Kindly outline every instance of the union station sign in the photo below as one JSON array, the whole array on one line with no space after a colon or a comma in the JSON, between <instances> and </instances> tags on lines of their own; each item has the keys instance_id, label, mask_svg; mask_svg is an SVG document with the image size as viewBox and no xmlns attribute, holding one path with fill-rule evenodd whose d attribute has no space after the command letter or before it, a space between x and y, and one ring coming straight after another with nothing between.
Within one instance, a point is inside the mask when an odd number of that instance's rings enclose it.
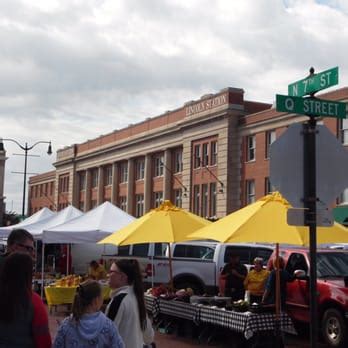
<instances>
[{"instance_id":1,"label":"union station sign","mask_svg":"<svg viewBox=\"0 0 348 348\"><path fill-rule=\"evenodd\" d=\"M191 105L186 106L185 110L186 112L186 116L190 116L194 114L200 113L220 106L228 103L227 93L222 95L216 96L212 98L207 99Z\"/></svg>"}]
</instances>

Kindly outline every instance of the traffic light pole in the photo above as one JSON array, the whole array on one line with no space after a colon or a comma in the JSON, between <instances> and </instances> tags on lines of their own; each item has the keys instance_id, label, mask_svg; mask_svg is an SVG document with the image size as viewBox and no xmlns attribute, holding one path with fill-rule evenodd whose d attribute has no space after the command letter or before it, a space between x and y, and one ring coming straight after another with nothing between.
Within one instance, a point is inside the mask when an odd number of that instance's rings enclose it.
<instances>
[{"instance_id":1,"label":"traffic light pole","mask_svg":"<svg viewBox=\"0 0 348 348\"><path fill-rule=\"evenodd\" d=\"M318 315L317 292L317 236L317 223L316 221L317 213L316 173L316 136L317 132L316 127L316 117L311 116L308 122L303 125L304 143L304 196L306 211L306 225L309 226L309 243L310 265L310 335L311 348L316 348L318 340Z\"/></svg>"}]
</instances>

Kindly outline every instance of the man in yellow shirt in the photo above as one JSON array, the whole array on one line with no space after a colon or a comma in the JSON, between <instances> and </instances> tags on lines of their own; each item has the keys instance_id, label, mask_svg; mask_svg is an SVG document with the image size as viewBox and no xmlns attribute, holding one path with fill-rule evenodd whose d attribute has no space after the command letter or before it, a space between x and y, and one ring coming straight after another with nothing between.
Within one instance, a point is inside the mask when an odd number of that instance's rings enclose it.
<instances>
[{"instance_id":1,"label":"man in yellow shirt","mask_svg":"<svg viewBox=\"0 0 348 348\"><path fill-rule=\"evenodd\" d=\"M246 277L244 281L244 286L246 290L250 292L250 304L255 302L259 303L261 302L265 287L265 284L267 280L269 275L269 271L263 269L263 259L258 257L254 258L254 269L249 272Z\"/></svg>"},{"instance_id":2,"label":"man in yellow shirt","mask_svg":"<svg viewBox=\"0 0 348 348\"><path fill-rule=\"evenodd\" d=\"M95 280L98 280L105 279L107 274L105 269L103 265L100 264L96 261L94 260L90 262L89 275L89 277Z\"/></svg>"}]
</instances>

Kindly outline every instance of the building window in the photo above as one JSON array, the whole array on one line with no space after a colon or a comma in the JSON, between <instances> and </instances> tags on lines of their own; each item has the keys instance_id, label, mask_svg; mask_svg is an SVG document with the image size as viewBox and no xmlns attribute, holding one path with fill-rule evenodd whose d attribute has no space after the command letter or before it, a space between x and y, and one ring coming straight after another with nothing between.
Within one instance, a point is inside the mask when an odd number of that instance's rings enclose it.
<instances>
[{"instance_id":1,"label":"building window","mask_svg":"<svg viewBox=\"0 0 348 348\"><path fill-rule=\"evenodd\" d=\"M58 186L58 192L60 193L64 192L68 192L69 190L69 176L65 175L66 176L61 176L59 177ZM39 187L39 196L41 197L43 194L43 188L41 184Z\"/></svg>"},{"instance_id":2,"label":"building window","mask_svg":"<svg viewBox=\"0 0 348 348\"><path fill-rule=\"evenodd\" d=\"M122 164L121 162L120 169L120 183L127 183L128 181L128 164L127 162L123 162Z\"/></svg>"},{"instance_id":3,"label":"building window","mask_svg":"<svg viewBox=\"0 0 348 348\"><path fill-rule=\"evenodd\" d=\"M142 180L144 179L145 169L145 160L143 159L137 159L136 162L136 180Z\"/></svg>"},{"instance_id":4,"label":"building window","mask_svg":"<svg viewBox=\"0 0 348 348\"><path fill-rule=\"evenodd\" d=\"M54 185L52 181L50 184L50 190L49 188L50 195L53 195L53 189Z\"/></svg>"},{"instance_id":5,"label":"building window","mask_svg":"<svg viewBox=\"0 0 348 348\"><path fill-rule=\"evenodd\" d=\"M96 168L91 171L91 186L92 188L96 188L98 185L98 169Z\"/></svg>"},{"instance_id":6,"label":"building window","mask_svg":"<svg viewBox=\"0 0 348 348\"><path fill-rule=\"evenodd\" d=\"M97 200L91 200L91 209L93 209L97 207Z\"/></svg>"},{"instance_id":7,"label":"building window","mask_svg":"<svg viewBox=\"0 0 348 348\"><path fill-rule=\"evenodd\" d=\"M269 177L265 177L265 193L266 195L272 192L273 191L271 185L271 183Z\"/></svg>"},{"instance_id":8,"label":"building window","mask_svg":"<svg viewBox=\"0 0 348 348\"><path fill-rule=\"evenodd\" d=\"M201 216L206 217L208 217L208 184L202 184L202 211Z\"/></svg>"},{"instance_id":9,"label":"building window","mask_svg":"<svg viewBox=\"0 0 348 348\"><path fill-rule=\"evenodd\" d=\"M208 166L209 162L208 144L209 143L203 143L202 148L202 165L203 167Z\"/></svg>"},{"instance_id":10,"label":"building window","mask_svg":"<svg viewBox=\"0 0 348 348\"><path fill-rule=\"evenodd\" d=\"M201 164L200 149L200 145L195 145L194 148L194 168L199 168Z\"/></svg>"},{"instance_id":11,"label":"building window","mask_svg":"<svg viewBox=\"0 0 348 348\"><path fill-rule=\"evenodd\" d=\"M217 164L217 141L212 141L210 145L210 165L212 165L212 166Z\"/></svg>"},{"instance_id":12,"label":"building window","mask_svg":"<svg viewBox=\"0 0 348 348\"><path fill-rule=\"evenodd\" d=\"M341 119L340 122L340 137L342 144L347 145L348 145L348 119Z\"/></svg>"},{"instance_id":13,"label":"building window","mask_svg":"<svg viewBox=\"0 0 348 348\"><path fill-rule=\"evenodd\" d=\"M144 213L144 195L142 194L137 194L136 196L135 194L136 208L136 217L141 217Z\"/></svg>"},{"instance_id":14,"label":"building window","mask_svg":"<svg viewBox=\"0 0 348 348\"><path fill-rule=\"evenodd\" d=\"M86 186L86 173L84 172L80 172L78 173L79 181L79 191L81 191L85 190Z\"/></svg>"},{"instance_id":15,"label":"building window","mask_svg":"<svg viewBox=\"0 0 348 348\"><path fill-rule=\"evenodd\" d=\"M178 190L174 190L174 202L175 206L180 207L182 207L182 189L176 189Z\"/></svg>"},{"instance_id":16,"label":"building window","mask_svg":"<svg viewBox=\"0 0 348 348\"><path fill-rule=\"evenodd\" d=\"M80 201L79 204L79 209L80 211L84 211L84 201Z\"/></svg>"},{"instance_id":17,"label":"building window","mask_svg":"<svg viewBox=\"0 0 348 348\"><path fill-rule=\"evenodd\" d=\"M155 169L154 171L155 177L163 176L164 168L164 159L163 155L156 155L154 158L154 163Z\"/></svg>"},{"instance_id":18,"label":"building window","mask_svg":"<svg viewBox=\"0 0 348 348\"><path fill-rule=\"evenodd\" d=\"M154 192L154 207L159 207L163 202L163 192L161 191L157 191L159 192Z\"/></svg>"},{"instance_id":19,"label":"building window","mask_svg":"<svg viewBox=\"0 0 348 348\"><path fill-rule=\"evenodd\" d=\"M247 139L247 161L251 161L255 160L255 155L256 141L255 136L248 136Z\"/></svg>"},{"instance_id":20,"label":"building window","mask_svg":"<svg viewBox=\"0 0 348 348\"><path fill-rule=\"evenodd\" d=\"M175 150L174 155L174 166L173 171L174 173L178 173L182 172L183 167L182 158L182 151L181 149L179 150Z\"/></svg>"},{"instance_id":21,"label":"building window","mask_svg":"<svg viewBox=\"0 0 348 348\"><path fill-rule=\"evenodd\" d=\"M194 185L193 190L193 212L197 215L199 215L200 211L200 189L199 185Z\"/></svg>"},{"instance_id":22,"label":"building window","mask_svg":"<svg viewBox=\"0 0 348 348\"><path fill-rule=\"evenodd\" d=\"M267 131L266 133L266 137L265 142L266 140L265 153L265 158L269 158L270 156L270 147L272 143L276 140L276 133L273 129L272 131Z\"/></svg>"},{"instance_id":23,"label":"building window","mask_svg":"<svg viewBox=\"0 0 348 348\"><path fill-rule=\"evenodd\" d=\"M247 180L246 183L246 202L247 204L251 204L251 203L255 202L255 181L253 180Z\"/></svg>"},{"instance_id":24,"label":"building window","mask_svg":"<svg viewBox=\"0 0 348 348\"><path fill-rule=\"evenodd\" d=\"M120 196L119 199L119 206L121 210L126 211L127 211L127 196Z\"/></svg>"},{"instance_id":25,"label":"building window","mask_svg":"<svg viewBox=\"0 0 348 348\"><path fill-rule=\"evenodd\" d=\"M111 186L112 184L112 165L109 165L105 167L105 186Z\"/></svg>"},{"instance_id":26,"label":"building window","mask_svg":"<svg viewBox=\"0 0 348 348\"><path fill-rule=\"evenodd\" d=\"M215 217L216 215L217 197L216 187L216 183L210 183L210 207L209 216L211 217Z\"/></svg>"}]
</instances>

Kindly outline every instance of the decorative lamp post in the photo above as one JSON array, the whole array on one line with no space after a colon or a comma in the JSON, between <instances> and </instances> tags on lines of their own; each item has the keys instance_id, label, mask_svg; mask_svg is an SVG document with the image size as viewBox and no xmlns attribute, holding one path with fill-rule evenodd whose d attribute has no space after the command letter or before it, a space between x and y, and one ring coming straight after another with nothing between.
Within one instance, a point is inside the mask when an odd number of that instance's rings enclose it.
<instances>
[{"instance_id":1,"label":"decorative lamp post","mask_svg":"<svg viewBox=\"0 0 348 348\"><path fill-rule=\"evenodd\" d=\"M8 138L4 139L0 138L0 149L4 149L3 141L10 141L16 144L24 151L24 158L25 156L24 165L24 173L23 171L24 176L23 189L22 210L22 217L24 217L25 213L25 208L26 190L26 186L27 166L27 162L28 152L33 149L37 144L43 143L48 144L47 154L50 155L52 154L52 150L51 141L39 141L30 146L29 146L27 142L23 145L22 145L17 141L13 139Z\"/></svg>"}]
</instances>

